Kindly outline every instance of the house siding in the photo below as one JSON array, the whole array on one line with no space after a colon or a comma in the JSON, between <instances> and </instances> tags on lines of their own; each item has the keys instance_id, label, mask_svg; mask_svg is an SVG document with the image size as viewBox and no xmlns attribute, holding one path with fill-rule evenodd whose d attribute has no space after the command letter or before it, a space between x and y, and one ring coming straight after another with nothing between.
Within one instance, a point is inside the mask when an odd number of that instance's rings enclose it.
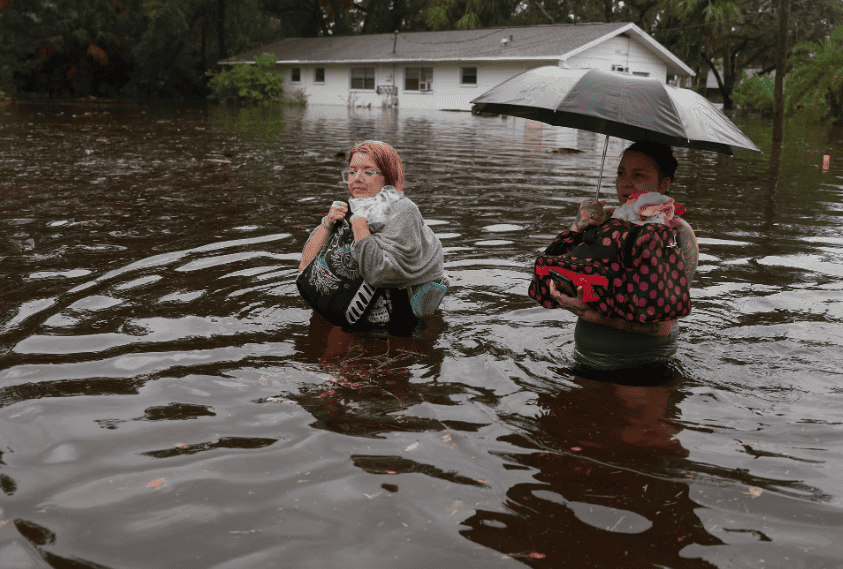
<instances>
[{"instance_id":1,"label":"house siding","mask_svg":"<svg viewBox=\"0 0 843 569\"><path fill-rule=\"evenodd\" d=\"M289 38L243 54L222 63L250 62L261 53L274 54L285 77L285 92L287 97L297 97L301 92L310 104L375 107L386 106L425 109L471 110L470 101L489 89L523 71L544 65L560 65L575 69L596 68L610 71L614 65L666 82L668 75L693 75L693 71L632 23L551 25L479 30L377 34L369 36L333 36L318 38ZM427 91L405 89L405 72L408 67L432 69L432 88ZM351 89L351 70L354 66L374 68L375 89ZM477 67L477 85L461 85L462 67ZM314 81L316 68L324 68L324 83ZM300 68L300 81L292 82L293 68ZM377 93L377 87L390 86L390 92Z\"/></svg>"},{"instance_id":2,"label":"house siding","mask_svg":"<svg viewBox=\"0 0 843 569\"><path fill-rule=\"evenodd\" d=\"M362 63L353 67L374 67L376 89L351 89L351 65L312 65L286 66L282 68L285 81L285 96L292 97L299 91L303 91L309 104L319 104L373 107L390 106L425 109L471 110L470 101L503 81L528 69L548 64L544 61L535 61L516 64L509 62L468 62L435 63L413 62L382 65ZM430 67L433 71L432 91L427 92L403 89L406 67ZM477 85L461 85L461 71L463 67L477 67ZM377 86L397 86L397 95L393 96L383 93L377 93ZM325 83L316 83L314 79L317 66L325 70ZM292 82L292 67L299 67L301 82Z\"/></svg>"},{"instance_id":3,"label":"house siding","mask_svg":"<svg viewBox=\"0 0 843 569\"><path fill-rule=\"evenodd\" d=\"M667 82L667 66L653 53L637 42L626 37L620 36L608 40L576 56L569 58L566 62L571 68L578 69L598 68L602 70L611 71L613 65L627 67L631 73L647 73L649 77L655 78L663 82Z\"/></svg>"},{"instance_id":4,"label":"house siding","mask_svg":"<svg viewBox=\"0 0 843 569\"><path fill-rule=\"evenodd\" d=\"M667 79L667 68L654 55L635 42L619 36L563 62L549 62L545 60L512 61L414 62L381 64L367 63L354 64L354 67L373 67L375 71L375 86L397 86L397 95L378 94L376 90L351 89L351 65L301 65L301 82L291 82L293 65L284 68L286 95L292 97L297 90L305 93L308 103L371 107L393 106L423 109L471 110L471 100L504 81L526 70L549 64L565 64L575 69L597 68L610 71L613 65L621 65L629 68L630 72L646 73L664 83ZM433 71L432 91L427 92L404 90L404 76L406 67L430 67ZM461 71L463 67L477 67L477 85L461 85ZM314 83L316 67L325 68L325 83Z\"/></svg>"}]
</instances>

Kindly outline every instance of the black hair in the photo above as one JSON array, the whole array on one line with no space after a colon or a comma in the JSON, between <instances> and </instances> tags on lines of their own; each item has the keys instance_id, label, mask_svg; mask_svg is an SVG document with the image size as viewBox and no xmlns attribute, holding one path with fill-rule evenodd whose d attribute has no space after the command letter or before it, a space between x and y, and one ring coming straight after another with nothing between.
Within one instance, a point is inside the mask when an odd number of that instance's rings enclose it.
<instances>
[{"instance_id":1,"label":"black hair","mask_svg":"<svg viewBox=\"0 0 843 569\"><path fill-rule=\"evenodd\" d=\"M669 178L673 181L678 164L677 160L673 154L672 148L661 143L650 141L641 141L634 143L624 150L622 155L629 151L638 152L643 154L654 160L656 164L659 176Z\"/></svg>"}]
</instances>

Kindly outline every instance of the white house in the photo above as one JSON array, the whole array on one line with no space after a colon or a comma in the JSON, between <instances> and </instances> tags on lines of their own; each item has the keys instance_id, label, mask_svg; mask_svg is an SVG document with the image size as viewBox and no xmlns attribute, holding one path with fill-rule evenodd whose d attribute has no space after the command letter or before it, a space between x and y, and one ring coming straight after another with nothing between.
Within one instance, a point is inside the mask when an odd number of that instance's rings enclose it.
<instances>
[{"instance_id":1,"label":"white house","mask_svg":"<svg viewBox=\"0 0 843 569\"><path fill-rule=\"evenodd\" d=\"M530 68L551 65L624 71L665 81L670 77L680 78L694 76L694 71L633 23L596 23L429 32L401 32L386 34L285 39L225 60L222 64L253 63L256 55L267 53L275 55L284 74L286 94L301 91L312 104L395 106L426 109L470 110L472 99L503 81Z\"/></svg>"}]
</instances>

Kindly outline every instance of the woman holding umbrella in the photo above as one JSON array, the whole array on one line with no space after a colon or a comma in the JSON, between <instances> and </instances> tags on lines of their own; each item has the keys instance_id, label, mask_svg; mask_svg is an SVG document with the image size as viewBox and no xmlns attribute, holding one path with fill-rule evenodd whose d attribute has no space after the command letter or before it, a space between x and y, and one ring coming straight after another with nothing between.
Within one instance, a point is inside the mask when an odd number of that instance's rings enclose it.
<instances>
[{"instance_id":1,"label":"woman holding umbrella","mask_svg":"<svg viewBox=\"0 0 843 569\"><path fill-rule=\"evenodd\" d=\"M583 288L578 286L576 298L562 294L551 281L551 295L559 305L579 316L575 331L576 354L581 363L598 369L623 368L669 359L676 351L675 342L679 329L676 319L644 323L604 316L583 301ZM623 205L632 194L656 192L663 195L670 191L678 164L670 147L654 142L636 142L622 153L615 183L619 203ZM691 282L697 265L699 250L693 230L687 222L675 216L671 221L678 246L682 252L687 280ZM581 232L591 225L599 225L612 216L612 208L604 209L605 201L587 200L581 204L571 230Z\"/></svg>"}]
</instances>

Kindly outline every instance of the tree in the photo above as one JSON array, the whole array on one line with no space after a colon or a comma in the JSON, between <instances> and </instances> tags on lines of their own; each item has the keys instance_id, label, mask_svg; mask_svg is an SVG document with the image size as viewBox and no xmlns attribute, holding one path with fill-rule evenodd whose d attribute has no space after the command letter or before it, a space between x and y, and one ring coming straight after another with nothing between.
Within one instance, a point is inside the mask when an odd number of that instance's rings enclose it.
<instances>
[{"instance_id":1,"label":"tree","mask_svg":"<svg viewBox=\"0 0 843 569\"><path fill-rule=\"evenodd\" d=\"M660 20L655 33L656 39L675 53L698 71L699 80L704 81L709 69L716 77L725 108L732 108L731 95L738 79L747 67L760 67L768 73L774 66L774 52L778 36L778 28L773 0L667 0L665 6L667 11ZM791 45L794 37L811 38L825 37L833 27L843 22L843 6L836 0L792 0L789 33Z\"/></svg>"},{"instance_id":2,"label":"tree","mask_svg":"<svg viewBox=\"0 0 843 569\"><path fill-rule=\"evenodd\" d=\"M809 120L832 120L837 124L843 122L843 24L831 32L828 38L817 42L801 42L793 47L792 63L795 69L787 76L786 91L786 108L788 112Z\"/></svg>"},{"instance_id":3,"label":"tree","mask_svg":"<svg viewBox=\"0 0 843 569\"><path fill-rule=\"evenodd\" d=\"M777 44L775 51L775 64L776 70L773 115L773 125L772 140L775 145L780 145L783 141L784 103L784 81L787 70L787 52L790 0L778 0L777 10L778 32Z\"/></svg>"},{"instance_id":4,"label":"tree","mask_svg":"<svg viewBox=\"0 0 843 569\"><path fill-rule=\"evenodd\" d=\"M280 22L261 11L255 0L51 0L0 0L0 90L60 97L136 95L166 97L205 97L208 92L204 73L209 63L213 64L231 54L251 49L280 37Z\"/></svg>"},{"instance_id":5,"label":"tree","mask_svg":"<svg viewBox=\"0 0 843 569\"><path fill-rule=\"evenodd\" d=\"M128 81L124 38L131 27L130 13L140 9L139 0L56 0L49 2L34 0L15 0L0 15L0 67L5 68L17 91L41 92L56 96L79 96L101 91L115 92Z\"/></svg>"},{"instance_id":6,"label":"tree","mask_svg":"<svg viewBox=\"0 0 843 569\"><path fill-rule=\"evenodd\" d=\"M426 23L433 30L448 29L470 29L508 25L512 23L512 19L520 3L516 0L496 0L492 1L470 0L431 0L427 5L424 11Z\"/></svg>"},{"instance_id":7,"label":"tree","mask_svg":"<svg viewBox=\"0 0 843 569\"><path fill-rule=\"evenodd\" d=\"M696 65L701 81L705 78L709 69L714 75L723 98L724 109L730 109L733 105L731 95L736 82L746 67L757 63L765 57L769 58L775 45L774 15L767 8L768 0L672 0L670 5L671 14L677 18L670 23L686 31L672 36L682 47L679 56L686 55ZM687 33L692 29L696 33Z\"/></svg>"}]
</instances>

